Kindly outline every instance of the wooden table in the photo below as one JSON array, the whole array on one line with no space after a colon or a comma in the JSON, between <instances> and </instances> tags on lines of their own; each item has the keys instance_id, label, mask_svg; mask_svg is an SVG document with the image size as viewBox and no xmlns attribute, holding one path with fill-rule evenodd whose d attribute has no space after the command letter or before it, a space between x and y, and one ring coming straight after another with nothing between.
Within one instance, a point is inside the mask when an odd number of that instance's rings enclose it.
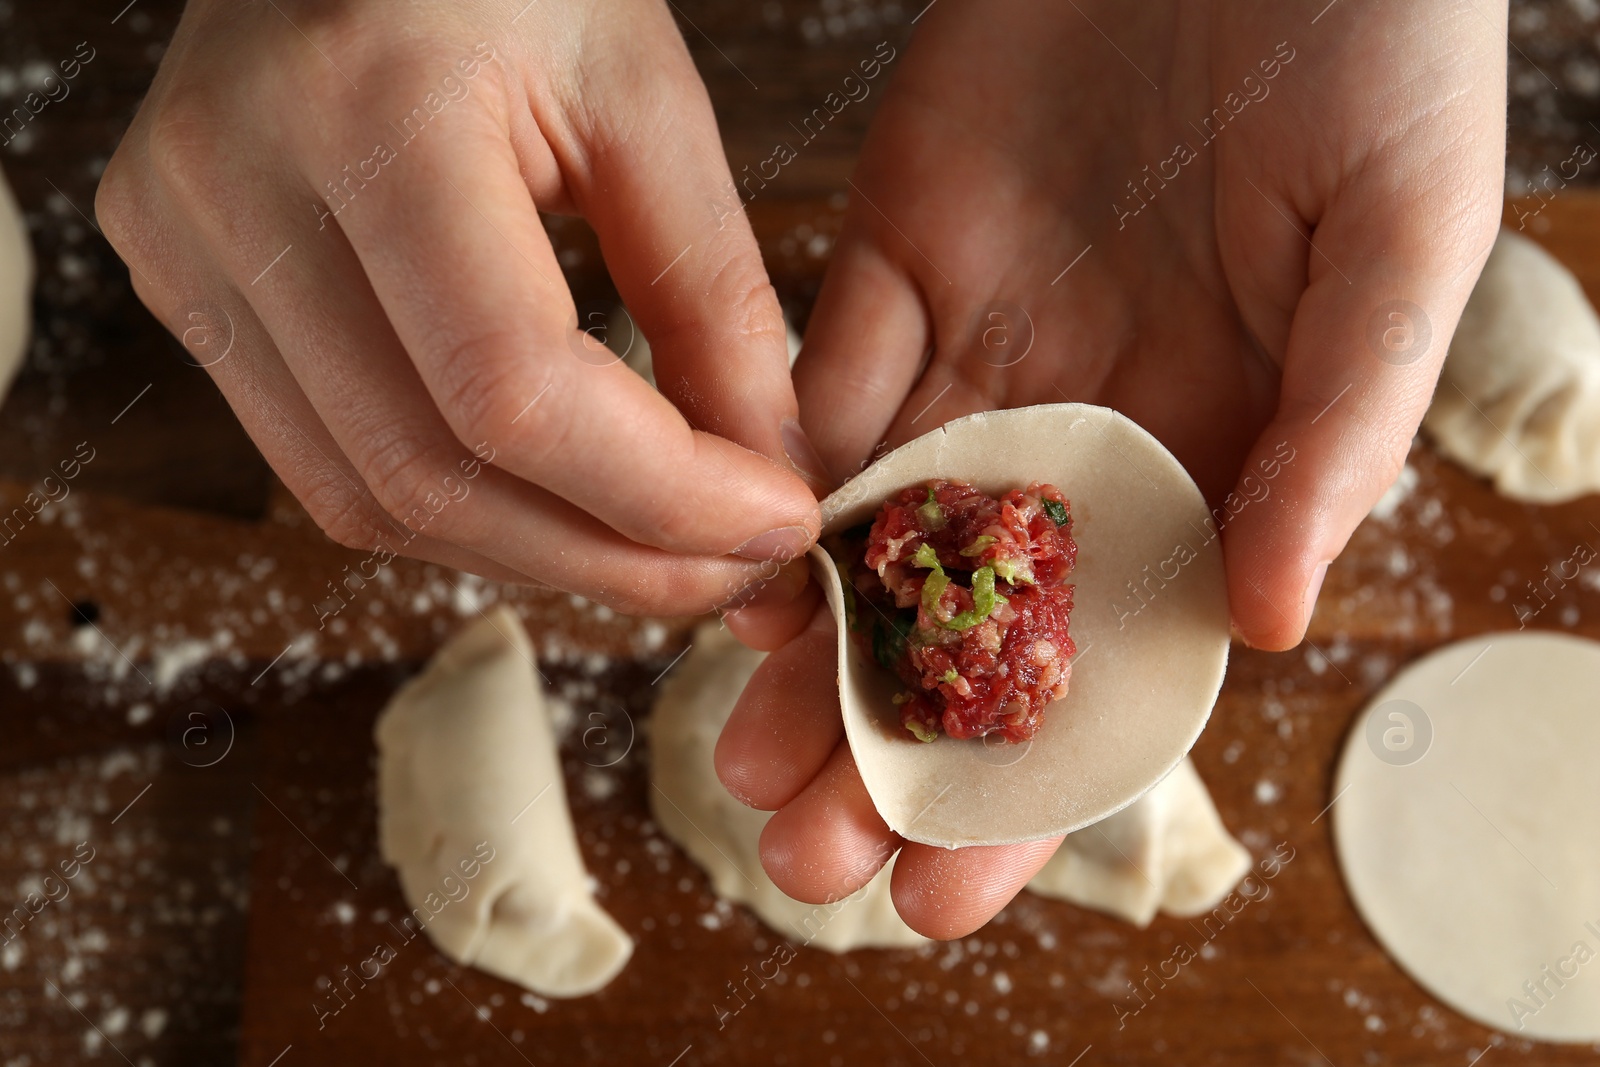
<instances>
[{"instance_id":1,"label":"wooden table","mask_svg":"<svg viewBox=\"0 0 1600 1067\"><path fill-rule=\"evenodd\" d=\"M33 143L0 156L30 213L42 263L38 350L0 417L0 512L81 440L97 450L70 495L0 549L0 811L0 908L8 908L82 841L95 850L83 874L0 952L0 1063L490 1064L999 1063L1442 1063L1575 1063L1596 1061L1593 1050L1537 1046L1491 1033L1430 1000L1372 942L1339 882L1325 814L1334 759L1353 714L1402 664L1447 640L1512 627L1523 584L1597 534L1600 499L1550 509L1513 505L1420 445L1411 457L1418 484L1390 521L1368 520L1330 574L1306 646L1285 655L1235 649L1226 687L1194 756L1228 824L1258 858L1287 842L1295 858L1220 934L1162 917L1146 930L1024 894L981 932L957 944L836 956L806 949L723 1027L728 985L778 943L746 910L717 904L703 876L650 825L646 797L650 685L686 645L692 620L626 620L552 592L512 590L404 561L338 626L318 633L311 603L356 555L329 544L275 482L210 386L130 298L123 272L87 222L97 172L146 85L178 11L173 0L102 4L71 0L43 12L14 5L0 35L0 68L92 41L99 52L68 100L41 117ZM389 939L403 900L375 853L371 721L393 688L477 608L502 597L519 604L558 692L597 734L571 730L562 750L572 808L605 905L639 942L629 967L600 995L551 1003L447 961L420 939L319 1029L320 984ZM687 34L720 109L735 169L766 156L770 135L880 39L903 41L912 12L883 5L684 3ZM847 117L785 172L786 185L751 208L782 297L802 318L815 291L870 104ZM1600 197L1570 188L1546 206L1534 231L1600 296ZM580 225L552 225L580 300L610 299L592 239ZM1532 624L1600 637L1600 593L1574 582ZM1205 952L1141 1006L1130 991L1183 943ZM1549 127L1514 133L1513 156L1533 160L1559 141ZM868 23L830 34L826 16L860 7ZM761 81L753 94L733 63Z\"/></svg>"}]
</instances>

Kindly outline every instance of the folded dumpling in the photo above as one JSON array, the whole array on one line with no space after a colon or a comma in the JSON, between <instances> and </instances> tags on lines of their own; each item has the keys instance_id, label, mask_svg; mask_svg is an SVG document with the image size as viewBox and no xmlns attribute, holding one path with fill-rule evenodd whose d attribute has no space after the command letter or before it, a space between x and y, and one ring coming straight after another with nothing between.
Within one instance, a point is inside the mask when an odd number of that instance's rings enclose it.
<instances>
[{"instance_id":1,"label":"folded dumpling","mask_svg":"<svg viewBox=\"0 0 1600 1067\"><path fill-rule=\"evenodd\" d=\"M450 640L420 675L401 687L377 721L379 839L383 859L396 869L411 912L406 926L420 927L449 959L485 970L548 997L578 996L598 990L620 971L632 952L632 940L594 900L569 813L549 714L537 683L531 646L516 613L503 604Z\"/></svg>"},{"instance_id":2,"label":"folded dumpling","mask_svg":"<svg viewBox=\"0 0 1600 1067\"><path fill-rule=\"evenodd\" d=\"M693 648L663 686L650 718L652 788L649 794L656 823L706 872L718 897L749 906L768 926L791 941L837 952L870 947L910 947L927 941L899 918L890 895L891 862L856 893L831 904L810 905L787 896L768 878L759 858L759 837L771 813L747 807L728 793L716 775L712 759L716 741L742 690L766 655L741 645L723 626L708 623L697 630Z\"/></svg>"},{"instance_id":3,"label":"folded dumpling","mask_svg":"<svg viewBox=\"0 0 1600 1067\"><path fill-rule=\"evenodd\" d=\"M1143 928L1159 911L1183 918L1208 912L1239 882L1252 865L1249 852L1229 834L1191 760L1186 758L1142 799L1096 824L1068 835L1060 849L1026 886L1029 890L1111 914Z\"/></svg>"},{"instance_id":4,"label":"folded dumpling","mask_svg":"<svg viewBox=\"0 0 1600 1067\"><path fill-rule=\"evenodd\" d=\"M1600 321L1575 276L1535 242L1503 228L1467 302L1423 426L1443 453L1477 474L1493 479L1497 491L1510 498L1539 503L1559 503L1600 489Z\"/></svg>"}]
</instances>

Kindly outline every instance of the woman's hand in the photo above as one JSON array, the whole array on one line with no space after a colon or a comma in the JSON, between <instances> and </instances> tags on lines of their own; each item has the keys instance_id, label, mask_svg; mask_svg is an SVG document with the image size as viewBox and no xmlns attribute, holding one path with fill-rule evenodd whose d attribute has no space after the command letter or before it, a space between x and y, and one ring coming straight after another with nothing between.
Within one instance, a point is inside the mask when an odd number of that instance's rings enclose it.
<instances>
[{"instance_id":1,"label":"woman's hand","mask_svg":"<svg viewBox=\"0 0 1600 1067\"><path fill-rule=\"evenodd\" d=\"M130 265L137 295L204 363L268 461L329 535L352 548L411 555L508 581L541 580L629 612L703 612L757 581L764 599L787 600L805 579L757 561L792 559L815 537L815 498L785 452L808 456L789 379L781 313L732 185L709 102L666 6L656 0L591 0L575 3L280 0L264 4L191 0L149 95L106 172L95 207L108 237ZM537 212L581 213L596 228L611 274L655 351L659 395L584 333Z\"/></svg>"},{"instance_id":2,"label":"woman's hand","mask_svg":"<svg viewBox=\"0 0 1600 1067\"><path fill-rule=\"evenodd\" d=\"M1185 465L1222 518L1232 615L1238 635L1257 648L1286 649L1301 639L1326 567L1399 470L1430 395L1457 318L1492 242L1500 214L1504 143L1504 6L1486 13L1469 3L1270 2L1205 4L940 0L926 15L873 127L855 179L856 192L795 371L803 422L836 480L851 476L878 452L973 411L1071 400L1114 406L1155 434ZM718 745L718 771L733 793L775 813L763 836L763 861L777 885L805 901L836 900L861 886L895 850L894 901L909 925L933 937L959 937L987 921L1049 857L1055 842L953 852L902 842L874 811L844 743L834 684L832 621L819 612L808 629L771 656L746 691ZM763 647L776 647L798 627L746 612L733 625Z\"/></svg>"}]
</instances>

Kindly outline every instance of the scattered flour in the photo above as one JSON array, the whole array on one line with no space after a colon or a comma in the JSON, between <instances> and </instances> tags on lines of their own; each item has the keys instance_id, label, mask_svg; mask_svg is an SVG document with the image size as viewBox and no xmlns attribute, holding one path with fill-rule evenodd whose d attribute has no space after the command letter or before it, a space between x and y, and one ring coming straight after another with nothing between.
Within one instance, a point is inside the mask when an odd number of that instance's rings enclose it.
<instances>
[{"instance_id":1,"label":"scattered flour","mask_svg":"<svg viewBox=\"0 0 1600 1067\"><path fill-rule=\"evenodd\" d=\"M1370 517L1386 524L1393 523L1401 505L1410 498L1418 485L1420 476L1416 467L1407 462L1397 478L1373 506L1369 513Z\"/></svg>"}]
</instances>

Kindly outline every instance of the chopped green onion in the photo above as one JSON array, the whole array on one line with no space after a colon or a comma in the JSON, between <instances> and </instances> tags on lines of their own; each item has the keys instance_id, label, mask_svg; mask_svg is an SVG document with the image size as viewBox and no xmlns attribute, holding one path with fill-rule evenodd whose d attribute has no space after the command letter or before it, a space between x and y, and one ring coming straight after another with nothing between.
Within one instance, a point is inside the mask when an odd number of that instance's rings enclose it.
<instances>
[{"instance_id":1,"label":"chopped green onion","mask_svg":"<svg viewBox=\"0 0 1600 1067\"><path fill-rule=\"evenodd\" d=\"M1006 602L1006 598L995 592L995 570L985 565L974 572L972 592L974 603L973 609L960 613L941 625L951 630L966 630L980 623L989 617L998 605ZM924 589L925 606L927 585ZM931 575L928 584L933 584Z\"/></svg>"},{"instance_id":2,"label":"chopped green onion","mask_svg":"<svg viewBox=\"0 0 1600 1067\"><path fill-rule=\"evenodd\" d=\"M947 684L955 684L960 677L958 672L953 667L944 673L941 677L941 681Z\"/></svg>"},{"instance_id":3,"label":"chopped green onion","mask_svg":"<svg viewBox=\"0 0 1600 1067\"><path fill-rule=\"evenodd\" d=\"M998 577L1014 585L1019 584L1035 584L1031 560L1025 558L1020 564L1016 561L1005 559L995 559L992 564L995 572Z\"/></svg>"},{"instance_id":4,"label":"chopped green onion","mask_svg":"<svg viewBox=\"0 0 1600 1067\"><path fill-rule=\"evenodd\" d=\"M931 547L924 542L913 559L916 564L930 567L932 571L925 581L921 593L922 608L940 627L953 630L966 630L988 618L999 604L1007 602L1005 597L995 592L995 569L990 566L980 567L974 572L972 590L974 605L972 609L958 614L947 621L940 620L937 611L940 600L949 582Z\"/></svg>"},{"instance_id":5,"label":"chopped green onion","mask_svg":"<svg viewBox=\"0 0 1600 1067\"><path fill-rule=\"evenodd\" d=\"M936 502L934 490L929 487L927 501L917 509L917 514L923 527L930 531L936 531L941 529L947 524L947 519L941 508Z\"/></svg>"},{"instance_id":6,"label":"chopped green onion","mask_svg":"<svg viewBox=\"0 0 1600 1067\"><path fill-rule=\"evenodd\" d=\"M937 731L929 729L913 718L905 723L906 729L922 742L932 742L936 740L938 735Z\"/></svg>"},{"instance_id":7,"label":"chopped green onion","mask_svg":"<svg viewBox=\"0 0 1600 1067\"><path fill-rule=\"evenodd\" d=\"M940 599L950 581L936 559L932 557L927 564L922 564L921 556L925 550L931 558L933 553L931 548L925 544L919 549L917 562L921 565L931 566L932 572L926 579L922 589L921 602L924 611L937 622L938 618L937 610Z\"/></svg>"},{"instance_id":8,"label":"chopped green onion","mask_svg":"<svg viewBox=\"0 0 1600 1067\"><path fill-rule=\"evenodd\" d=\"M1061 503L1050 499L1043 499L1042 504L1044 511L1055 523L1059 527L1067 525L1070 519L1067 507Z\"/></svg>"},{"instance_id":9,"label":"chopped green onion","mask_svg":"<svg viewBox=\"0 0 1600 1067\"><path fill-rule=\"evenodd\" d=\"M959 554L964 557L974 557L979 556L990 546L997 542L996 536L984 534L979 536L969 545L959 550Z\"/></svg>"}]
</instances>

